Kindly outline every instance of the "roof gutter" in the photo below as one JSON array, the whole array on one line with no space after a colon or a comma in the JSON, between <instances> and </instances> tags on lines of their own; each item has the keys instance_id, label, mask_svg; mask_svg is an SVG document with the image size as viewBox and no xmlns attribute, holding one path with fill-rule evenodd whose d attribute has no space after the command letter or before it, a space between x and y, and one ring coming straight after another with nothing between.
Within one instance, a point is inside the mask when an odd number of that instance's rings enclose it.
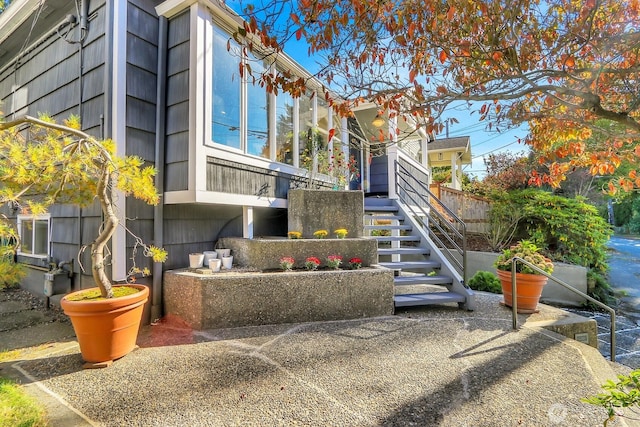
<instances>
[{"instance_id":1,"label":"roof gutter","mask_svg":"<svg viewBox=\"0 0 640 427\"><path fill-rule=\"evenodd\" d=\"M0 44L3 42L21 25L36 11L40 4L40 0L14 0L0 16Z\"/></svg>"}]
</instances>

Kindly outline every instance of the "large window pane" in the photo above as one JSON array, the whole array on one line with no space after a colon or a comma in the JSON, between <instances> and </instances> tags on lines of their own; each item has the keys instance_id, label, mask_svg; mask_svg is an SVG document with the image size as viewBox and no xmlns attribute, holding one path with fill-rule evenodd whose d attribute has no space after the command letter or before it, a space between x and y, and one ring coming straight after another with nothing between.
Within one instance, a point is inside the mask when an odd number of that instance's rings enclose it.
<instances>
[{"instance_id":1,"label":"large window pane","mask_svg":"<svg viewBox=\"0 0 640 427\"><path fill-rule=\"evenodd\" d=\"M276 160L288 164L293 164L293 110L294 104L292 96L284 91L277 94L276 103Z\"/></svg>"},{"instance_id":2,"label":"large window pane","mask_svg":"<svg viewBox=\"0 0 640 427\"><path fill-rule=\"evenodd\" d=\"M23 220L21 224L20 236L21 242L21 246L20 251L23 253L27 253L29 254L33 253L33 222L30 220Z\"/></svg>"},{"instance_id":3,"label":"large window pane","mask_svg":"<svg viewBox=\"0 0 640 427\"><path fill-rule=\"evenodd\" d=\"M265 67L261 61L254 59L250 57L248 61L252 71L253 76L248 76L249 81L247 87L247 153L266 158L270 158L269 141L269 122L268 118L269 106L269 95L265 88L258 84L254 84L253 79L261 74L265 71Z\"/></svg>"},{"instance_id":4,"label":"large window pane","mask_svg":"<svg viewBox=\"0 0 640 427\"><path fill-rule=\"evenodd\" d=\"M212 79L213 95L212 118L212 140L217 143L241 149L240 130L240 97L241 80L239 75L240 49L236 42L231 41L231 50L227 52L227 44L229 37L225 32L214 26L213 39L213 74Z\"/></svg>"},{"instance_id":5,"label":"large window pane","mask_svg":"<svg viewBox=\"0 0 640 427\"><path fill-rule=\"evenodd\" d=\"M299 115L299 143L300 165L302 167L311 170L314 163L314 157L320 148L320 141L317 134L313 129L313 121L312 100L309 95L303 94L299 99L299 105L298 109Z\"/></svg>"},{"instance_id":6,"label":"large window pane","mask_svg":"<svg viewBox=\"0 0 640 427\"><path fill-rule=\"evenodd\" d=\"M35 220L34 234L33 254L38 255L48 255L48 237L49 229L47 220Z\"/></svg>"}]
</instances>

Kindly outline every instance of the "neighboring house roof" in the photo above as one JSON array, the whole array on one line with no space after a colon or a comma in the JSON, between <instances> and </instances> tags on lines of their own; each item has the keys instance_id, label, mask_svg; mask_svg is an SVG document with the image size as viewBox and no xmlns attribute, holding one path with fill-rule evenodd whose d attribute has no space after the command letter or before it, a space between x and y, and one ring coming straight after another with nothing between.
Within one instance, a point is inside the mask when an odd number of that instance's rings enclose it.
<instances>
[{"instance_id":1,"label":"neighboring house roof","mask_svg":"<svg viewBox=\"0 0 640 427\"><path fill-rule=\"evenodd\" d=\"M471 157L470 136L462 136L464 137L443 138L434 140L428 144L429 161L431 166L450 166L451 162L452 156L458 156L462 164L471 164Z\"/></svg>"}]
</instances>

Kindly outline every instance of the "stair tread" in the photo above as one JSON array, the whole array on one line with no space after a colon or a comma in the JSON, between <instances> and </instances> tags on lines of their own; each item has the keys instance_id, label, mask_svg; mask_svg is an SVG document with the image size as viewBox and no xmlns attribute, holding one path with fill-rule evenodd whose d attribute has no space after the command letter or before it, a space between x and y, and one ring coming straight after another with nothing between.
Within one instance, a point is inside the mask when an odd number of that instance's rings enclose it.
<instances>
[{"instance_id":1,"label":"stair tread","mask_svg":"<svg viewBox=\"0 0 640 427\"><path fill-rule=\"evenodd\" d=\"M449 276L443 275L434 275L430 276L424 275L414 275L412 276L398 276L394 277L394 284L399 286L406 285L418 285L422 284L435 285L448 285L453 283L453 279Z\"/></svg>"},{"instance_id":2,"label":"stair tread","mask_svg":"<svg viewBox=\"0 0 640 427\"><path fill-rule=\"evenodd\" d=\"M430 254L430 249L425 247L401 247L397 248L378 248L378 255L407 254L423 254L427 255Z\"/></svg>"},{"instance_id":3,"label":"stair tread","mask_svg":"<svg viewBox=\"0 0 640 427\"><path fill-rule=\"evenodd\" d=\"M412 235L408 236L371 236L380 242L398 241L413 242L417 242L421 240L422 239L418 236Z\"/></svg>"},{"instance_id":4,"label":"stair tread","mask_svg":"<svg viewBox=\"0 0 640 427\"><path fill-rule=\"evenodd\" d=\"M402 224L400 225L366 225L365 224L364 229L369 230L412 230L413 227L410 225L406 225Z\"/></svg>"},{"instance_id":5,"label":"stair tread","mask_svg":"<svg viewBox=\"0 0 640 427\"><path fill-rule=\"evenodd\" d=\"M396 220L400 221L405 219L405 217L401 215L364 215L365 220Z\"/></svg>"},{"instance_id":6,"label":"stair tread","mask_svg":"<svg viewBox=\"0 0 640 427\"><path fill-rule=\"evenodd\" d=\"M395 270L408 269L416 269L420 268L422 269L426 268L435 269L442 267L439 261L424 260L426 261L415 261L393 262L379 262L378 264L383 267Z\"/></svg>"},{"instance_id":7,"label":"stair tread","mask_svg":"<svg viewBox=\"0 0 640 427\"><path fill-rule=\"evenodd\" d=\"M364 207L364 211L367 212L396 212L399 210L398 207L391 205L366 205L365 203Z\"/></svg>"},{"instance_id":8,"label":"stair tread","mask_svg":"<svg viewBox=\"0 0 640 427\"><path fill-rule=\"evenodd\" d=\"M455 302L458 303L462 303L466 301L466 297L462 295L452 292L430 292L432 293L409 294L394 295L394 303L396 307L418 306L423 305L439 304Z\"/></svg>"}]
</instances>

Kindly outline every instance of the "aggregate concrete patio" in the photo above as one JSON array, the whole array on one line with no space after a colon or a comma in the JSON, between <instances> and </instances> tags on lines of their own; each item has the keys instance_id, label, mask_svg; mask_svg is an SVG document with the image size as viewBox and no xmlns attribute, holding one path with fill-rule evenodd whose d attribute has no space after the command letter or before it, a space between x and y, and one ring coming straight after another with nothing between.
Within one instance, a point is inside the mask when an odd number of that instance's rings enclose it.
<instances>
[{"instance_id":1,"label":"aggregate concrete patio","mask_svg":"<svg viewBox=\"0 0 640 427\"><path fill-rule=\"evenodd\" d=\"M46 356L35 360L19 360L3 366L3 376L10 372L30 384L28 389L67 417L63 423L52 422L52 426L133 426L290 426L434 426L600 426L606 415L605 410L580 402L580 398L599 392L601 383L627 368L609 363L593 348L537 327L536 323L566 318L566 312L544 305L538 314L518 316L523 329L511 331L511 311L499 304L500 296L478 294L478 310L469 313L453 307L405 310L394 315L366 319L196 331L173 319L143 329L139 342L141 348L102 370L83 370L78 348L74 341L52 344ZM634 425L617 421L609 425Z\"/></svg>"}]
</instances>

